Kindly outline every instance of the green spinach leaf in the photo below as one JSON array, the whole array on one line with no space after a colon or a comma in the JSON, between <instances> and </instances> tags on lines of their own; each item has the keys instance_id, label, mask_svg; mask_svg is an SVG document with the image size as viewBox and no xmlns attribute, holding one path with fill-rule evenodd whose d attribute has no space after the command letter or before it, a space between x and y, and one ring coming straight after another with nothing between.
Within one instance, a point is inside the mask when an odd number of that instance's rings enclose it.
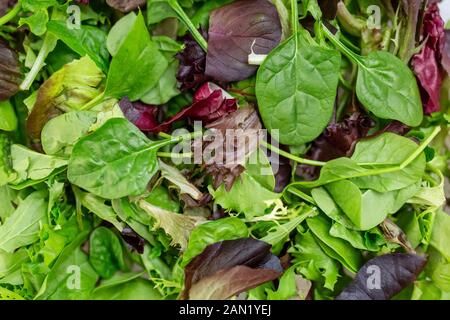
<instances>
[{"instance_id":1,"label":"green spinach leaf","mask_svg":"<svg viewBox=\"0 0 450 320\"><path fill-rule=\"evenodd\" d=\"M92 232L90 237L89 256L89 261L95 270L102 278L107 279L111 278L115 272L124 268L125 264L123 257L123 252L121 243L117 236L110 230L104 227L99 227Z\"/></svg>"},{"instance_id":2,"label":"green spinach leaf","mask_svg":"<svg viewBox=\"0 0 450 320\"><path fill-rule=\"evenodd\" d=\"M279 129L279 140L282 144L291 145L300 145L313 140L318 137L330 121L336 96L340 63L340 57L339 52L311 43L302 33L291 37L271 52L259 69L256 82L256 92L260 113L266 128L272 132Z\"/></svg>"}]
</instances>

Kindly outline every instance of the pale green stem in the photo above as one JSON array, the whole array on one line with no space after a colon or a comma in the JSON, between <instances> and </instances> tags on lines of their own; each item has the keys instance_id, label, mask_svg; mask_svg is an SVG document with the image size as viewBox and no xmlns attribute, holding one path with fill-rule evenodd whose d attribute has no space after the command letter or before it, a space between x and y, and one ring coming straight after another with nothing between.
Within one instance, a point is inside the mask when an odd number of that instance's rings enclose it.
<instances>
[{"instance_id":1,"label":"pale green stem","mask_svg":"<svg viewBox=\"0 0 450 320\"><path fill-rule=\"evenodd\" d=\"M19 1L10 11L0 18L0 26L1 26L7 23L13 19L19 13L21 9L21 2Z\"/></svg>"}]
</instances>

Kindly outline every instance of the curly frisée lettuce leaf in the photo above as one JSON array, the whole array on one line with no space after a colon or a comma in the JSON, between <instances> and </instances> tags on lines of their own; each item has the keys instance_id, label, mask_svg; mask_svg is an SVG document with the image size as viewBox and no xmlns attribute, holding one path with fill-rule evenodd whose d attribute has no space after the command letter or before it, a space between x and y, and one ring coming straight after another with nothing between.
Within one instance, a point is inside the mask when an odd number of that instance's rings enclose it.
<instances>
[{"instance_id":1,"label":"curly fris\u00e9e lettuce leaf","mask_svg":"<svg viewBox=\"0 0 450 320\"><path fill-rule=\"evenodd\" d=\"M283 273L283 269L278 258L270 253L271 246L265 242L249 238L242 238L234 240L228 240L209 245L203 252L192 260L185 268L184 298L197 300L216 299L225 299L266 282L277 278Z\"/></svg>"},{"instance_id":2,"label":"curly fris\u00e9e lettuce leaf","mask_svg":"<svg viewBox=\"0 0 450 320\"><path fill-rule=\"evenodd\" d=\"M187 248L188 240L193 229L205 219L201 217L191 216L171 212L155 206L144 200L140 200L139 205L147 214L156 220L154 227L155 229L162 228L172 239L172 243L175 245L179 245L183 251Z\"/></svg>"},{"instance_id":3,"label":"curly fris\u00e9e lettuce leaf","mask_svg":"<svg viewBox=\"0 0 450 320\"><path fill-rule=\"evenodd\" d=\"M87 56L66 65L60 70L54 73L38 90L36 101L27 120L27 131L30 137L35 140L40 139L41 131L44 126L51 118L60 113L79 109L87 103L101 94L101 84L104 78L104 75L94 62Z\"/></svg>"}]
</instances>

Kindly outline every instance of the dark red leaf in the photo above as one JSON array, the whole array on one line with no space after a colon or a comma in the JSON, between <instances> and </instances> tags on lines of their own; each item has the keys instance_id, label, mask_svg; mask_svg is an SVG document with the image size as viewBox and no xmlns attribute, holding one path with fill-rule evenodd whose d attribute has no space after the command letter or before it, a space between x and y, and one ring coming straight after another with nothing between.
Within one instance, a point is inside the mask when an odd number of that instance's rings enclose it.
<instances>
[{"instance_id":1,"label":"dark red leaf","mask_svg":"<svg viewBox=\"0 0 450 320\"><path fill-rule=\"evenodd\" d=\"M271 253L271 246L265 242L249 238L224 241L210 245L199 255L192 260L185 268L185 286L183 294L183 298L189 298L193 292L196 299L216 298L217 299L226 299L234 295L259 285L265 282L276 279L283 273L283 269L278 258Z\"/></svg>"},{"instance_id":2,"label":"dark red leaf","mask_svg":"<svg viewBox=\"0 0 450 320\"><path fill-rule=\"evenodd\" d=\"M195 90L201 85L209 79L205 76L206 58L206 53L199 45L189 32L183 39L185 47L184 50L177 54L176 56L180 62L177 78L180 84L180 90L185 91L191 89ZM202 30L199 31L207 41L207 33Z\"/></svg>"},{"instance_id":3,"label":"dark red leaf","mask_svg":"<svg viewBox=\"0 0 450 320\"><path fill-rule=\"evenodd\" d=\"M122 231L121 235L125 242L134 250L140 254L144 254L144 250L145 240L136 233L135 231L128 227L125 227Z\"/></svg>"},{"instance_id":4,"label":"dark red leaf","mask_svg":"<svg viewBox=\"0 0 450 320\"><path fill-rule=\"evenodd\" d=\"M338 0L319 0L318 2L322 12L323 13L323 17L328 20L332 20L336 17L337 11L337 6Z\"/></svg>"},{"instance_id":5,"label":"dark red leaf","mask_svg":"<svg viewBox=\"0 0 450 320\"><path fill-rule=\"evenodd\" d=\"M19 91L19 87L20 79L21 75L19 66L18 57L15 51L0 41L0 101L9 99L12 96Z\"/></svg>"},{"instance_id":6,"label":"dark red leaf","mask_svg":"<svg viewBox=\"0 0 450 320\"><path fill-rule=\"evenodd\" d=\"M210 22L208 48L206 60L206 75L218 81L227 82L240 81L248 78L256 72L258 66L248 65L248 55L251 53L252 43L254 52L258 54L267 54L278 45L281 39L281 23L275 6L270 2L266 0L240 0L215 10L211 13Z\"/></svg>"},{"instance_id":7,"label":"dark red leaf","mask_svg":"<svg viewBox=\"0 0 450 320\"><path fill-rule=\"evenodd\" d=\"M141 8L142 8L146 5L147 1L148 0L106 0L107 4L111 7L119 11L124 12L129 12L136 9Z\"/></svg>"},{"instance_id":8,"label":"dark red leaf","mask_svg":"<svg viewBox=\"0 0 450 320\"><path fill-rule=\"evenodd\" d=\"M360 269L352 283L337 296L335 300L388 300L390 299L413 282L425 266L426 262L426 258L413 254L406 254L396 253L383 255L370 260Z\"/></svg>"},{"instance_id":9,"label":"dark red leaf","mask_svg":"<svg viewBox=\"0 0 450 320\"><path fill-rule=\"evenodd\" d=\"M17 0L4 0L0 1L0 17L4 16L10 9L11 8L17 3Z\"/></svg>"},{"instance_id":10,"label":"dark red leaf","mask_svg":"<svg viewBox=\"0 0 450 320\"><path fill-rule=\"evenodd\" d=\"M441 17L438 5L434 3L428 6L424 16L422 39L427 39L420 53L415 55L412 60L412 65L421 87L422 100L424 105L424 110L427 115L440 110L440 91L442 83L442 75L441 58L445 42L444 23Z\"/></svg>"},{"instance_id":11,"label":"dark red leaf","mask_svg":"<svg viewBox=\"0 0 450 320\"><path fill-rule=\"evenodd\" d=\"M167 131L170 127L170 125L161 125L158 121L158 114L160 109L156 106L148 105L141 102L132 102L126 97L121 99L119 105L126 118L135 125L142 131L147 131L154 132L156 127L161 131Z\"/></svg>"},{"instance_id":12,"label":"dark red leaf","mask_svg":"<svg viewBox=\"0 0 450 320\"><path fill-rule=\"evenodd\" d=\"M373 121L368 117L359 113L355 113L343 120L342 122L330 124L325 130L323 134L313 142L309 150L306 155L308 159L320 161L327 161L346 156L350 156L353 151L354 144L360 139L366 136L368 132L374 125ZM304 165L299 165L297 168L297 174L307 180L313 180L317 178L321 168Z\"/></svg>"},{"instance_id":13,"label":"dark red leaf","mask_svg":"<svg viewBox=\"0 0 450 320\"><path fill-rule=\"evenodd\" d=\"M449 76L450 74L450 30L445 30L445 40L444 49L442 53L442 65L443 67L446 71Z\"/></svg>"},{"instance_id":14,"label":"dark red leaf","mask_svg":"<svg viewBox=\"0 0 450 320\"><path fill-rule=\"evenodd\" d=\"M194 94L193 103L191 106L185 108L170 118L162 122L158 122L159 107L145 104L141 102L130 102L128 98L125 98L120 101L120 106L126 118L136 125L141 131L156 133L169 130L173 122L185 119L202 121L205 123L209 123L228 114L237 110L237 100L232 97L223 89L212 83L206 83Z\"/></svg>"}]
</instances>

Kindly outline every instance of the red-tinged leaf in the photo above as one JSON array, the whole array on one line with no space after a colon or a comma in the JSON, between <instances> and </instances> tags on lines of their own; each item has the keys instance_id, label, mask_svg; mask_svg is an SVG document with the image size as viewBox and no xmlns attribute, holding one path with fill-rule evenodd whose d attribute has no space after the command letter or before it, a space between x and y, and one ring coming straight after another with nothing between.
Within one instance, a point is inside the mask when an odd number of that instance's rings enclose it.
<instances>
[{"instance_id":1,"label":"red-tinged leaf","mask_svg":"<svg viewBox=\"0 0 450 320\"><path fill-rule=\"evenodd\" d=\"M450 74L450 30L445 30L445 40L444 49L442 53L442 65L443 67L446 71L449 76Z\"/></svg>"},{"instance_id":2,"label":"red-tinged leaf","mask_svg":"<svg viewBox=\"0 0 450 320\"><path fill-rule=\"evenodd\" d=\"M154 131L166 131L170 129L170 125L161 125L158 121L158 115L160 108L150 105L145 104L141 102L131 102L128 98L124 97L119 103L119 105L125 117L137 127L142 131L146 132L147 131L153 132Z\"/></svg>"},{"instance_id":3,"label":"red-tinged leaf","mask_svg":"<svg viewBox=\"0 0 450 320\"><path fill-rule=\"evenodd\" d=\"M337 3L340 1L336 0L319 0L318 3L320 7L324 18L328 20L332 20L336 17L337 13Z\"/></svg>"},{"instance_id":4,"label":"red-tinged leaf","mask_svg":"<svg viewBox=\"0 0 450 320\"><path fill-rule=\"evenodd\" d=\"M241 164L245 163L246 158L258 148L258 132L262 127L257 111L251 106L249 107L241 108L236 111L209 124L206 127L215 133L217 130L221 137L225 137L223 144L223 153L217 152L213 158L206 164L206 171L212 176L214 189L217 189L221 184L225 184L226 190L230 190L236 180L245 169ZM227 130L241 130L239 140L232 136L227 135ZM202 147L207 147L208 143L206 141ZM214 143L217 141L214 139Z\"/></svg>"},{"instance_id":5,"label":"red-tinged leaf","mask_svg":"<svg viewBox=\"0 0 450 320\"><path fill-rule=\"evenodd\" d=\"M183 298L208 299L226 299L234 295L259 285L265 282L276 279L283 273L283 269L278 258L270 252L271 246L264 242L249 238L243 238L241 239L224 241L210 245L199 255L192 260L185 268L185 286L183 294Z\"/></svg>"},{"instance_id":6,"label":"red-tinged leaf","mask_svg":"<svg viewBox=\"0 0 450 320\"><path fill-rule=\"evenodd\" d=\"M230 269L219 271L213 275L202 279L191 287L190 294L190 300L222 300L255 287L265 282L273 280L279 277L279 272L273 270L263 269L255 269L245 266L237 266Z\"/></svg>"},{"instance_id":7,"label":"red-tinged leaf","mask_svg":"<svg viewBox=\"0 0 450 320\"><path fill-rule=\"evenodd\" d=\"M146 5L147 1L148 0L106 0L107 4L111 7L119 11L124 12L129 12L136 9L141 8L142 8Z\"/></svg>"},{"instance_id":8,"label":"red-tinged leaf","mask_svg":"<svg viewBox=\"0 0 450 320\"><path fill-rule=\"evenodd\" d=\"M177 78L180 84L180 90L185 91L191 89L195 90L209 79L205 74L206 62L206 53L199 45L189 32L187 35L183 37L184 47L183 51L182 51L175 56L180 62ZM200 32L207 41L207 33L200 29Z\"/></svg>"},{"instance_id":9,"label":"red-tinged leaf","mask_svg":"<svg viewBox=\"0 0 450 320\"><path fill-rule=\"evenodd\" d=\"M413 69L419 81L425 113L430 114L440 110L440 91L442 83L442 74L441 59L445 41L444 27L444 23L441 17L438 5L434 3L428 6L424 17L422 38L426 40L421 52L415 55L412 60Z\"/></svg>"},{"instance_id":10,"label":"red-tinged leaf","mask_svg":"<svg viewBox=\"0 0 450 320\"><path fill-rule=\"evenodd\" d=\"M197 120L209 123L226 115L237 110L237 100L233 98L224 90L213 83L209 82L200 87L197 91L194 96L192 105L183 109L175 115L161 123L157 122L157 114L158 108L153 106L145 105L141 103L134 103L130 106L127 102L121 110L126 110L125 116L142 130L155 133L163 131L168 131L173 123L180 120L187 119L192 121Z\"/></svg>"},{"instance_id":11,"label":"red-tinged leaf","mask_svg":"<svg viewBox=\"0 0 450 320\"><path fill-rule=\"evenodd\" d=\"M142 254L144 253L145 240L141 237L133 230L129 227L124 227L121 234L124 240L131 249L136 251L137 253Z\"/></svg>"},{"instance_id":12,"label":"red-tinged leaf","mask_svg":"<svg viewBox=\"0 0 450 320\"><path fill-rule=\"evenodd\" d=\"M275 6L269 0L240 0L215 10L211 13L210 22L208 48L206 60L206 75L218 81L227 82L240 81L248 78L256 72L258 66L248 65L248 56L251 52L253 44L253 51L258 54L267 54L280 43L282 31L280 20Z\"/></svg>"},{"instance_id":13,"label":"red-tinged leaf","mask_svg":"<svg viewBox=\"0 0 450 320\"><path fill-rule=\"evenodd\" d=\"M18 57L15 51L0 41L0 101L9 99L12 96L19 91L19 87L20 79L21 75L19 66Z\"/></svg>"},{"instance_id":14,"label":"red-tinged leaf","mask_svg":"<svg viewBox=\"0 0 450 320\"><path fill-rule=\"evenodd\" d=\"M360 139L366 136L368 132L374 125L373 121L368 117L359 113L355 113L338 123L333 123L328 126L320 137L315 140L306 155L308 159L320 161L329 161L337 158L351 155L355 143ZM304 165L299 165L297 168L297 175L309 180L313 180L317 178L320 171L320 167L315 167Z\"/></svg>"},{"instance_id":15,"label":"red-tinged leaf","mask_svg":"<svg viewBox=\"0 0 450 320\"><path fill-rule=\"evenodd\" d=\"M406 254L396 253L383 255L370 260L360 269L352 283L337 296L335 300L388 300L390 299L413 282L426 265L426 258L413 254Z\"/></svg>"}]
</instances>

